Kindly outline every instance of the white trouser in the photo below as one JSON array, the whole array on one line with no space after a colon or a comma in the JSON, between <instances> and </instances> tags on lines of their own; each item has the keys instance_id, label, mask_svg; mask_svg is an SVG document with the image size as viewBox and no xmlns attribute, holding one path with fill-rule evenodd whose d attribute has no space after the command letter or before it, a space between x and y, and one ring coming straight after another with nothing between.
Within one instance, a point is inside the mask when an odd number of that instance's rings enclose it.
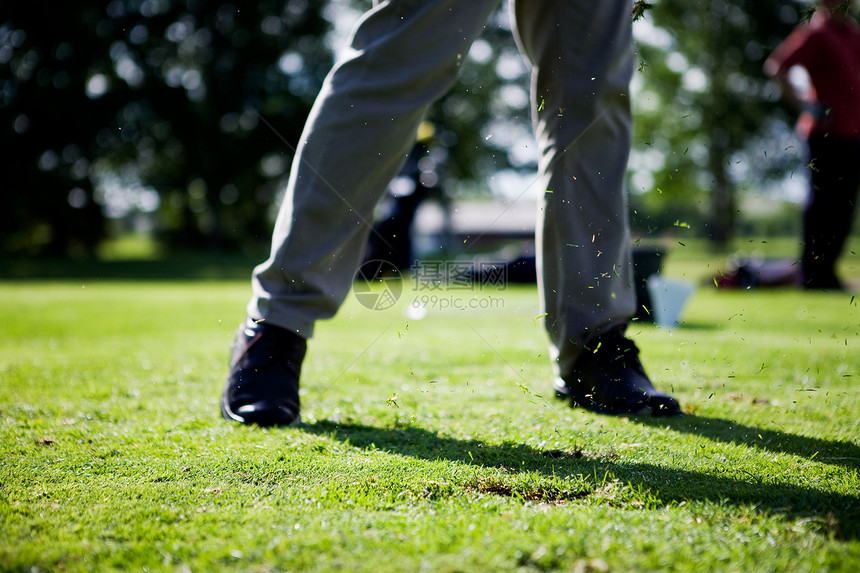
<instances>
[{"instance_id":1,"label":"white trouser","mask_svg":"<svg viewBox=\"0 0 860 573\"><path fill-rule=\"evenodd\" d=\"M350 44L327 78L308 119L293 165L285 198L276 223L270 259L255 269L248 314L311 338L315 321L333 316L348 293L370 231L374 208L407 156L426 110L455 83L459 68L492 12L497 8L498 0L390 0L381 2L364 15L356 27ZM633 69L632 0L515 0L512 5L518 44L532 66L532 95L535 132L540 149L540 186L547 191L541 200L537 236L541 300L556 373L566 373L587 338L627 321L636 310L624 181L631 139L629 84Z\"/></svg>"}]
</instances>

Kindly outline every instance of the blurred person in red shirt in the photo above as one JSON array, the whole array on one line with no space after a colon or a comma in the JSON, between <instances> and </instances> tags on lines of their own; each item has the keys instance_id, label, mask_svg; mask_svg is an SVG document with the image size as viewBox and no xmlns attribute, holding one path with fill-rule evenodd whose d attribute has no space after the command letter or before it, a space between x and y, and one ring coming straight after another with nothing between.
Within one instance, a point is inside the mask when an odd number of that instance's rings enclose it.
<instances>
[{"instance_id":1,"label":"blurred person in red shirt","mask_svg":"<svg viewBox=\"0 0 860 573\"><path fill-rule=\"evenodd\" d=\"M806 140L810 172L810 191L803 218L803 233L804 243L801 261L804 287L811 289L842 289L843 285L836 273L836 264L851 230L860 180L860 25L848 14L853 0L819 0L816 11L808 23L801 24L777 47L765 63L764 72L776 80L785 99L800 112L797 126L799 135ZM809 75L810 89L804 93L790 80L789 73L796 65L804 68Z\"/></svg>"}]
</instances>

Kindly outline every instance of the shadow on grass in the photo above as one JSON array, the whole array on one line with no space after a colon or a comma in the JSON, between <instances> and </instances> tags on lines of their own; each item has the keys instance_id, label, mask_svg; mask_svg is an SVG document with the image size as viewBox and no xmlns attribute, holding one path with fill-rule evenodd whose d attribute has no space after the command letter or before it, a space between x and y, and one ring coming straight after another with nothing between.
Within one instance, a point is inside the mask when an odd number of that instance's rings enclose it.
<instances>
[{"instance_id":1,"label":"shadow on grass","mask_svg":"<svg viewBox=\"0 0 860 573\"><path fill-rule=\"evenodd\" d=\"M358 448L372 448L418 459L433 461L442 459L463 464L502 469L511 474L519 472L536 474L549 479L562 475L594 476L595 482L606 476L628 485L635 490L651 494L663 504L693 500L753 507L771 514L779 514L794 519L807 519L817 524L822 532L844 540L860 539L860 496L826 492L811 488L778 482L776 477L750 475L749 479L742 480L698 472L640 463L625 464L599 457L593 457L575 452L543 451L518 443L488 444L479 440L464 440L439 435L433 432L412 426L400 428L382 428L357 424L322 421L301 426L303 431L337 440Z\"/></svg>"},{"instance_id":2,"label":"shadow on grass","mask_svg":"<svg viewBox=\"0 0 860 573\"><path fill-rule=\"evenodd\" d=\"M804 457L819 462L856 469L860 469L860 446L850 442L827 440L796 435L779 431L746 426L735 421L689 414L678 418L660 418L630 417L630 421L653 427L666 427L679 432L699 435L715 441Z\"/></svg>"}]
</instances>

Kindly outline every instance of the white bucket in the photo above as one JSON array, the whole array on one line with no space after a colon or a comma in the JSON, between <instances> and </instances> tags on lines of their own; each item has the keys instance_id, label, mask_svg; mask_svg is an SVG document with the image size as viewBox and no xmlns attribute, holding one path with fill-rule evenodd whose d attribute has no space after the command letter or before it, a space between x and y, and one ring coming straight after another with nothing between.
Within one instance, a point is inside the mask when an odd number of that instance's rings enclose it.
<instances>
[{"instance_id":1,"label":"white bucket","mask_svg":"<svg viewBox=\"0 0 860 573\"><path fill-rule=\"evenodd\" d=\"M687 301L695 289L694 285L687 281L665 278L655 273L647 279L647 287L651 300L652 306L651 311L658 326L668 328L672 328L680 324L683 311Z\"/></svg>"}]
</instances>

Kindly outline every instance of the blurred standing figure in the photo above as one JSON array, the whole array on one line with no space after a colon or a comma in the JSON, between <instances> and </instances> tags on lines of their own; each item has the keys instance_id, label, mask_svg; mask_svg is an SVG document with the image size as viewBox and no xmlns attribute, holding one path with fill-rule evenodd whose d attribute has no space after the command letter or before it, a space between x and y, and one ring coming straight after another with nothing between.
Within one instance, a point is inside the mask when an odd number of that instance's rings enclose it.
<instances>
[{"instance_id":1,"label":"blurred standing figure","mask_svg":"<svg viewBox=\"0 0 860 573\"><path fill-rule=\"evenodd\" d=\"M798 132L807 141L809 165L811 170L809 195L803 221L804 244L801 262L804 286L811 289L842 289L842 284L836 274L836 264L851 230L860 180L860 26L849 16L852 0L819 0L817 9L810 22L799 26L773 53L765 63L765 72L776 79L787 101L801 112L798 122ZM789 72L793 66L801 66L808 72L812 88L808 96L802 95L789 79Z\"/></svg>"},{"instance_id":2,"label":"blurred standing figure","mask_svg":"<svg viewBox=\"0 0 860 573\"><path fill-rule=\"evenodd\" d=\"M389 262L396 271L407 271L414 263L411 231L419 208L423 202L433 196L442 199L442 187L439 181L438 169L427 142L419 140L411 151L399 175L392 181L382 202L383 212L373 227L364 256L364 261L383 260Z\"/></svg>"},{"instance_id":3,"label":"blurred standing figure","mask_svg":"<svg viewBox=\"0 0 860 573\"><path fill-rule=\"evenodd\" d=\"M246 424L285 425L300 421L298 388L301 364L316 321L334 316L348 293L370 231L373 209L406 159L426 112L454 83L471 46L499 4L498 0L380 0L358 21L348 48L327 77L305 127L275 228L270 258L254 270L247 320L237 333L228 381L220 403L224 418ZM511 0L519 48L532 65L532 111L540 153L538 186L544 191L537 239L541 300L555 375L555 392L575 404L606 414L679 415L679 402L654 388L642 367L635 344L623 334L636 306L624 180L631 143L629 87L634 65L631 0Z\"/></svg>"}]
</instances>

